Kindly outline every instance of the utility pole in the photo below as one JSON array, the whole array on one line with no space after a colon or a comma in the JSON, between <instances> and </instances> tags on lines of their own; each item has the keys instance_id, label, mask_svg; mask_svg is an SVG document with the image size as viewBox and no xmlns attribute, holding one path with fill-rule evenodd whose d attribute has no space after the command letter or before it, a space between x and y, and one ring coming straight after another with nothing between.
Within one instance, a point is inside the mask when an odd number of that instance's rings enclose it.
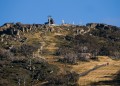
<instances>
[{"instance_id":1,"label":"utility pole","mask_svg":"<svg viewBox=\"0 0 120 86\"><path fill-rule=\"evenodd\" d=\"M64 22L65 23L63 19L62 18L62 23L64 26Z\"/></svg>"},{"instance_id":2,"label":"utility pole","mask_svg":"<svg viewBox=\"0 0 120 86\"><path fill-rule=\"evenodd\" d=\"M49 27L51 23L50 24L51 16L48 16L48 19Z\"/></svg>"}]
</instances>

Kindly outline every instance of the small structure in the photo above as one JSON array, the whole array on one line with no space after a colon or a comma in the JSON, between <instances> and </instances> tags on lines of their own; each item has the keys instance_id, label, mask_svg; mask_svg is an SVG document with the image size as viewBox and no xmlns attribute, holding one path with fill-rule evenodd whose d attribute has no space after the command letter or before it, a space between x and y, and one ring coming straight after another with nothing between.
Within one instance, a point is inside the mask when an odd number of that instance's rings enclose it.
<instances>
[{"instance_id":1,"label":"small structure","mask_svg":"<svg viewBox=\"0 0 120 86\"><path fill-rule=\"evenodd\" d=\"M50 25L54 25L55 23L52 17L50 16L48 16L48 22L45 22L46 25L47 23L50 27Z\"/></svg>"},{"instance_id":2,"label":"small structure","mask_svg":"<svg viewBox=\"0 0 120 86\"><path fill-rule=\"evenodd\" d=\"M65 23L65 22L62 18L62 25L66 24Z\"/></svg>"}]
</instances>

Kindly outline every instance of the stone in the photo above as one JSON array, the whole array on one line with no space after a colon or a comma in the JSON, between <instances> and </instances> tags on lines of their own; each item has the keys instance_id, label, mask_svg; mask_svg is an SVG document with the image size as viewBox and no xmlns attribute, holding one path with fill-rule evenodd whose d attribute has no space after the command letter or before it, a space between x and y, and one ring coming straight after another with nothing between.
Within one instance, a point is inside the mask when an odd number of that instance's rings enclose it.
<instances>
[{"instance_id":1,"label":"stone","mask_svg":"<svg viewBox=\"0 0 120 86\"><path fill-rule=\"evenodd\" d=\"M3 44L7 45L9 43L6 42Z\"/></svg>"},{"instance_id":2,"label":"stone","mask_svg":"<svg viewBox=\"0 0 120 86\"><path fill-rule=\"evenodd\" d=\"M11 35L14 35L14 31L11 27Z\"/></svg>"},{"instance_id":3,"label":"stone","mask_svg":"<svg viewBox=\"0 0 120 86\"><path fill-rule=\"evenodd\" d=\"M29 29L31 32L32 28L32 27L30 27Z\"/></svg>"},{"instance_id":4,"label":"stone","mask_svg":"<svg viewBox=\"0 0 120 86\"><path fill-rule=\"evenodd\" d=\"M19 36L20 35L20 31L18 30L17 29L17 34L15 35Z\"/></svg>"},{"instance_id":5,"label":"stone","mask_svg":"<svg viewBox=\"0 0 120 86\"><path fill-rule=\"evenodd\" d=\"M26 32L29 32L28 28L25 28Z\"/></svg>"},{"instance_id":6,"label":"stone","mask_svg":"<svg viewBox=\"0 0 120 86\"><path fill-rule=\"evenodd\" d=\"M5 39L1 38L1 42L5 41L3 40Z\"/></svg>"},{"instance_id":7,"label":"stone","mask_svg":"<svg viewBox=\"0 0 120 86\"><path fill-rule=\"evenodd\" d=\"M23 32L25 32L25 28L23 26L22 31Z\"/></svg>"},{"instance_id":8,"label":"stone","mask_svg":"<svg viewBox=\"0 0 120 86\"><path fill-rule=\"evenodd\" d=\"M87 23L86 26L91 28L95 28L97 25L97 23Z\"/></svg>"}]
</instances>

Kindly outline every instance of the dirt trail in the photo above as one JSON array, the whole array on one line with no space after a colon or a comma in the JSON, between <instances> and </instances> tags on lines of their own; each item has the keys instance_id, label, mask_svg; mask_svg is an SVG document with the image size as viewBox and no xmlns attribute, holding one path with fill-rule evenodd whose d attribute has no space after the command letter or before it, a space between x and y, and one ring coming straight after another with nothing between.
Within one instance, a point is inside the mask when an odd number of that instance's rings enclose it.
<instances>
[{"instance_id":1,"label":"dirt trail","mask_svg":"<svg viewBox=\"0 0 120 86\"><path fill-rule=\"evenodd\" d=\"M99 55L99 61L82 62L78 63L78 65L71 65L70 68L72 68L68 71L74 71L80 74L85 72L88 71L90 72L86 73L86 75L79 78L78 83L81 86L85 86L89 85L94 82L96 82L108 80L112 80L114 76L120 69L120 61L115 61L109 58L109 57L104 56L100 57ZM55 56L51 55L59 48L56 45L58 40L56 40L58 39L54 37L57 35L62 35L62 33L56 33L49 36L48 34L48 36L44 36L45 44L45 51L46 49L49 53L48 57L47 55L46 57L48 62L51 64L58 65L56 66L60 67L60 73L66 72L65 71L64 69L66 68L65 64L59 63L60 62L55 62ZM97 66L102 65L104 64L108 64L105 66L103 66L94 70L90 71L88 70L90 70Z\"/></svg>"},{"instance_id":2,"label":"dirt trail","mask_svg":"<svg viewBox=\"0 0 120 86\"><path fill-rule=\"evenodd\" d=\"M96 62L97 65L106 64L106 66L103 66L94 70L90 72L84 76L79 78L78 82L80 86L90 85L91 83L96 82L108 80L112 80L115 75L120 69L120 61L116 61L118 62L112 60L107 57L100 58L101 61L100 62ZM108 62L109 60L109 64L107 64Z\"/></svg>"}]
</instances>

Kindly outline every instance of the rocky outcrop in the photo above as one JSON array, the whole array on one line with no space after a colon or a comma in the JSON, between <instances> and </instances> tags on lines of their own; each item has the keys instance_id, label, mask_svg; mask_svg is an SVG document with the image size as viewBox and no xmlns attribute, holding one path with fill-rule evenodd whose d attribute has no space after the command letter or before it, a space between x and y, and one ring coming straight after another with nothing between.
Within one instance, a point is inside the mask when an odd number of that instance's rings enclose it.
<instances>
[{"instance_id":1,"label":"rocky outcrop","mask_svg":"<svg viewBox=\"0 0 120 86\"><path fill-rule=\"evenodd\" d=\"M119 27L114 26L101 23L87 23L86 26L90 28L98 29L107 30L111 30L112 29L113 30L120 29Z\"/></svg>"},{"instance_id":2,"label":"rocky outcrop","mask_svg":"<svg viewBox=\"0 0 120 86\"><path fill-rule=\"evenodd\" d=\"M13 24L15 23L6 23L2 26L0 26L0 35L4 34L11 35L19 35L21 31L22 32L25 33L23 32L37 31L37 29L44 29L42 28L46 29L46 30L51 32L55 30L55 28L52 28L55 26L51 27L53 26L49 26L42 24L23 24L19 22L17 23ZM87 24L86 25L86 26L73 25L69 26L65 26L61 25L61 26L66 27L69 29L67 30L72 30L74 33L74 35L79 35L79 34L83 35L90 32L92 29L106 30L110 30L115 31L119 29L120 29L120 28L116 27L117 26L108 25L100 23L89 23Z\"/></svg>"},{"instance_id":3,"label":"rocky outcrop","mask_svg":"<svg viewBox=\"0 0 120 86\"><path fill-rule=\"evenodd\" d=\"M15 24L13 23L6 23L2 26L0 28L0 35L4 34L13 35L19 35L20 31L24 32L28 32L32 30L35 30L37 28L41 28L42 26L42 24L23 24L19 22Z\"/></svg>"}]
</instances>

